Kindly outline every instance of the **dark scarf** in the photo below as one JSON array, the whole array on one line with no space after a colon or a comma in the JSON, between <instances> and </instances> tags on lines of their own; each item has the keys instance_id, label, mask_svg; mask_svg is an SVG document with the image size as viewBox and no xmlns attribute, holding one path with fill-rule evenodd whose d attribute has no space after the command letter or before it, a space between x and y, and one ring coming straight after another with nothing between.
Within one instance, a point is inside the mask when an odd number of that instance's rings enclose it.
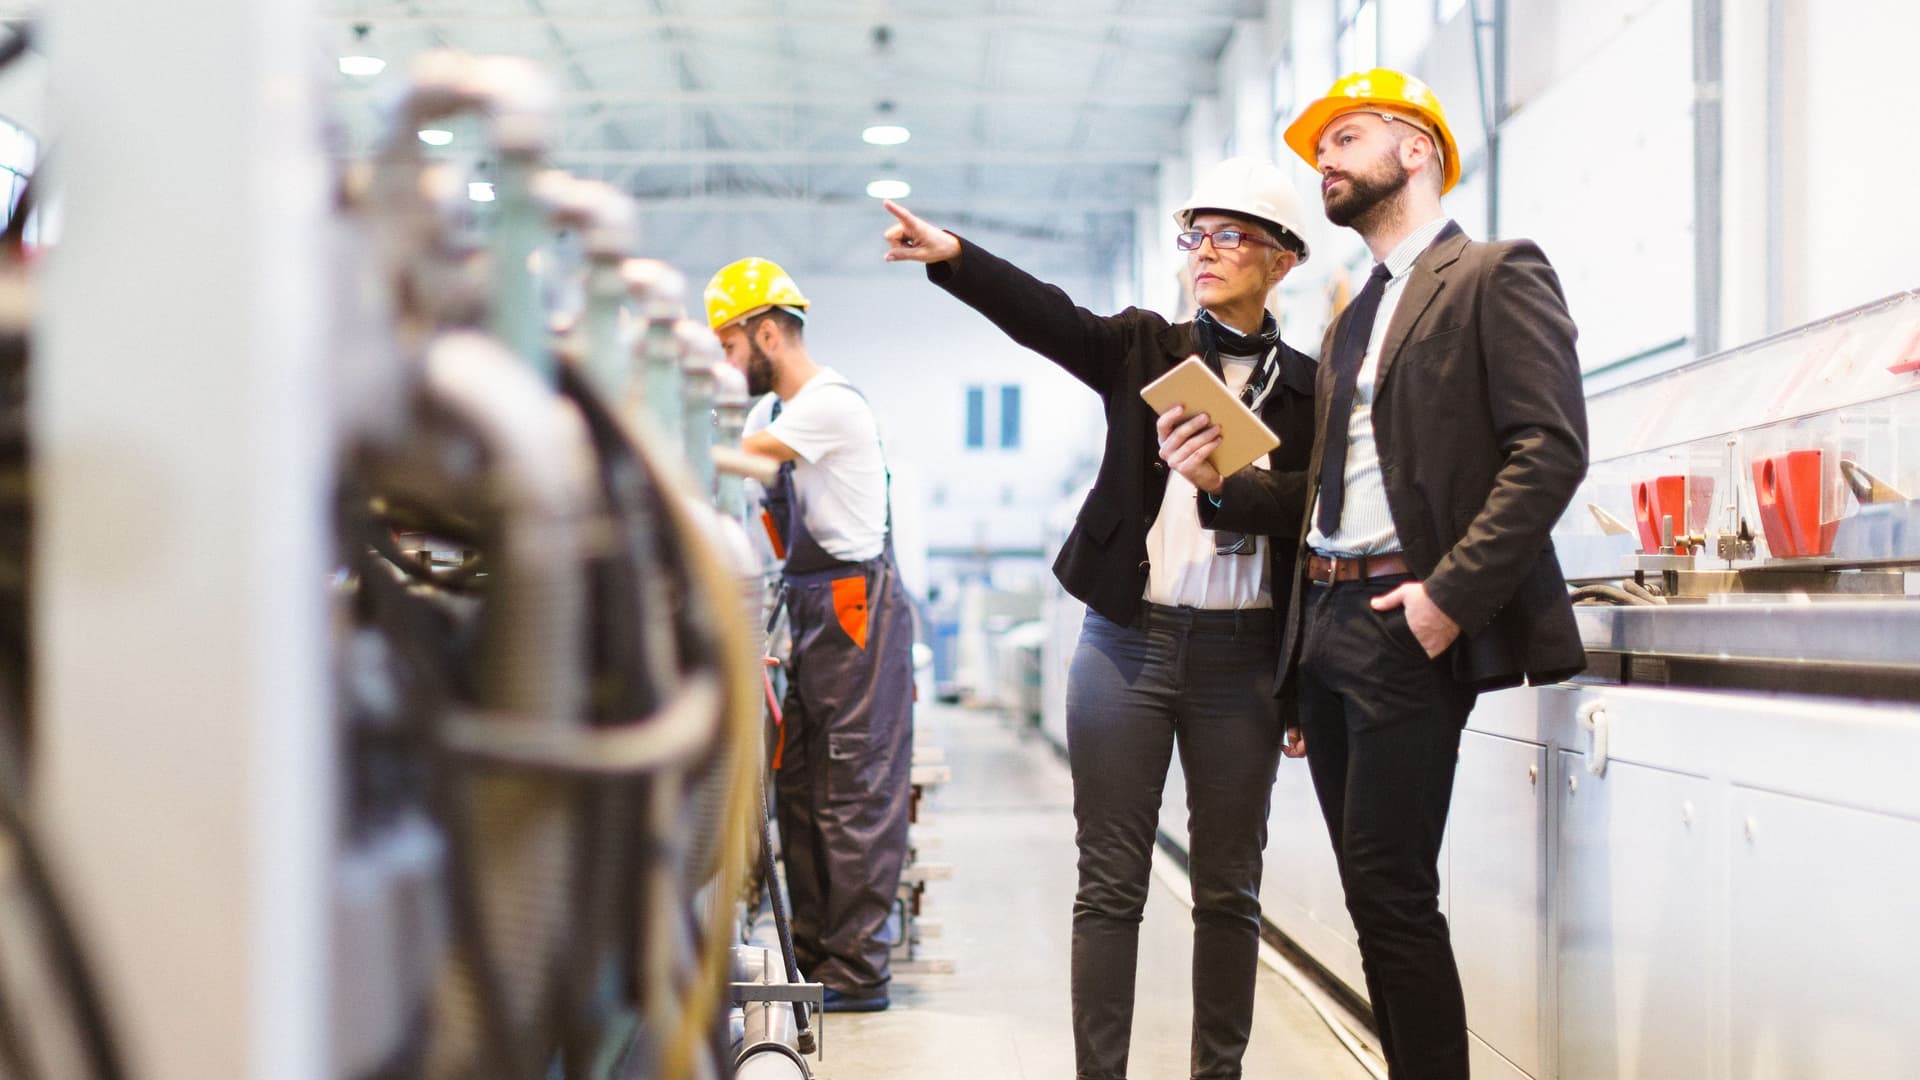
<instances>
[{"instance_id":1,"label":"dark scarf","mask_svg":"<svg viewBox=\"0 0 1920 1080\"><path fill-rule=\"evenodd\" d=\"M1260 332L1251 335L1243 334L1220 322L1208 311L1202 310L1194 323L1196 342L1205 361L1218 375L1222 372L1220 357L1255 357L1260 361L1241 393L1242 401L1250 405L1264 400L1265 392L1278 370L1278 323L1271 313L1264 313Z\"/></svg>"}]
</instances>

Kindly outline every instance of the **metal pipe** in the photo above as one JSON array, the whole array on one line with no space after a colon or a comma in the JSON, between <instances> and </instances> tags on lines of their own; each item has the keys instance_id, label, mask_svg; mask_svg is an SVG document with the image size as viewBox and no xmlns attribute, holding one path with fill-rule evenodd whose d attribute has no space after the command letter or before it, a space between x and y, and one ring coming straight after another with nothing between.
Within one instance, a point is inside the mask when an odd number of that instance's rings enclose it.
<instances>
[{"instance_id":1,"label":"metal pipe","mask_svg":"<svg viewBox=\"0 0 1920 1080\"><path fill-rule=\"evenodd\" d=\"M1723 0L1692 0L1693 33L1694 123L1694 187L1695 339L1696 355L1704 356L1719 352L1722 275L1723 127Z\"/></svg>"},{"instance_id":2,"label":"metal pipe","mask_svg":"<svg viewBox=\"0 0 1920 1080\"><path fill-rule=\"evenodd\" d=\"M585 369L603 401L618 402L628 385L630 366L620 338L620 316L628 291L621 266L638 246L638 209L631 199L609 184L578 179L557 170L542 174L536 182L536 191L554 226L577 231L587 263L584 310L580 319L585 343Z\"/></svg>"},{"instance_id":3,"label":"metal pipe","mask_svg":"<svg viewBox=\"0 0 1920 1080\"><path fill-rule=\"evenodd\" d=\"M729 364L721 363L713 367L714 386L715 438L715 448L737 448L740 442L750 401L744 375ZM723 515L734 521L745 521L746 505L744 485L740 477L729 471L721 470L716 480L716 505Z\"/></svg>"},{"instance_id":4,"label":"metal pipe","mask_svg":"<svg viewBox=\"0 0 1920 1080\"><path fill-rule=\"evenodd\" d=\"M741 1024L734 1048L734 1080L806 1080L811 1075L798 1050L798 1029L793 1005L785 1002L749 1001L740 1004ZM766 985L784 985L788 982L783 963L777 961L772 948L749 944L734 947L734 973L736 982Z\"/></svg>"},{"instance_id":5,"label":"metal pipe","mask_svg":"<svg viewBox=\"0 0 1920 1080\"><path fill-rule=\"evenodd\" d=\"M1509 0L1494 0L1493 33L1493 125L1487 134L1488 148L1488 234L1490 239L1501 237L1501 133L1507 113L1510 92L1507 53L1507 30L1509 23Z\"/></svg>"},{"instance_id":6,"label":"metal pipe","mask_svg":"<svg viewBox=\"0 0 1920 1080\"><path fill-rule=\"evenodd\" d=\"M487 119L487 138L499 168L493 184L495 212L491 234L491 298L487 318L494 333L550 384L553 369L546 339L546 320L529 261L545 228L534 189L540 162L551 140L559 110L556 91L534 63L511 57L473 57L450 50L435 50L418 56L411 67L409 87L399 104L381 156L390 163L420 161L416 132L423 123L465 113L479 113Z\"/></svg>"},{"instance_id":7,"label":"metal pipe","mask_svg":"<svg viewBox=\"0 0 1920 1080\"><path fill-rule=\"evenodd\" d=\"M502 154L498 162L494 189L496 210L490 236L490 273L491 283L488 324L493 334L547 383L552 381L553 363L547 343L547 320L529 261L546 229L534 192L534 180L541 170L536 160Z\"/></svg>"},{"instance_id":8,"label":"metal pipe","mask_svg":"<svg viewBox=\"0 0 1920 1080\"><path fill-rule=\"evenodd\" d=\"M686 280L681 273L661 261L646 259L627 259L622 272L645 325L636 349L642 369L640 405L662 438L663 447L678 447L681 441L681 376L678 344L673 325L685 315Z\"/></svg>"},{"instance_id":9,"label":"metal pipe","mask_svg":"<svg viewBox=\"0 0 1920 1080\"><path fill-rule=\"evenodd\" d=\"M675 323L675 334L681 348L681 368L683 412L682 427L686 460L694 475L697 490L703 498L714 498L715 471L712 453L715 444L713 420L715 389L715 367L724 361L724 353L716 336L704 323L688 319Z\"/></svg>"},{"instance_id":10,"label":"metal pipe","mask_svg":"<svg viewBox=\"0 0 1920 1080\"><path fill-rule=\"evenodd\" d=\"M588 599L582 570L587 544L584 527L596 505L590 441L575 412L558 407L550 391L496 341L479 333L463 331L443 335L431 345L426 356L427 386L435 398L484 435L493 469L490 485L502 523L501 562L494 582L480 646L483 706L517 713L541 728L564 730L580 723L587 669L582 636Z\"/></svg>"},{"instance_id":11,"label":"metal pipe","mask_svg":"<svg viewBox=\"0 0 1920 1080\"><path fill-rule=\"evenodd\" d=\"M1764 252L1765 295L1764 332L1769 335L1777 333L1784 327L1786 319L1786 159L1784 134L1787 129L1787 0L1768 0L1766 11L1766 130L1774 135L1766 144Z\"/></svg>"}]
</instances>

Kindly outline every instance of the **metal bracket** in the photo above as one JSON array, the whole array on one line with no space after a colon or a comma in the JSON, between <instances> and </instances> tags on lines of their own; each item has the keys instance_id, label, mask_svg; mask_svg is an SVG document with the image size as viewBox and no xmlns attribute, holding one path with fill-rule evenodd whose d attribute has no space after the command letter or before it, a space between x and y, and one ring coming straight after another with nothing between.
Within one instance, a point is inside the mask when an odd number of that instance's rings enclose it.
<instances>
[{"instance_id":1,"label":"metal bracket","mask_svg":"<svg viewBox=\"0 0 1920 1080\"><path fill-rule=\"evenodd\" d=\"M1605 700L1597 699L1582 704L1576 712L1581 727L1589 734L1589 741L1586 768L1589 773L1599 776L1604 775L1609 759L1609 729Z\"/></svg>"},{"instance_id":2,"label":"metal bracket","mask_svg":"<svg viewBox=\"0 0 1920 1080\"><path fill-rule=\"evenodd\" d=\"M751 1001L793 1004L797 1009L805 1004L812 1022L798 1032L800 1053L816 1053L824 1061L824 985L816 982L778 983L731 982L730 987L733 1004L740 1004Z\"/></svg>"}]
</instances>

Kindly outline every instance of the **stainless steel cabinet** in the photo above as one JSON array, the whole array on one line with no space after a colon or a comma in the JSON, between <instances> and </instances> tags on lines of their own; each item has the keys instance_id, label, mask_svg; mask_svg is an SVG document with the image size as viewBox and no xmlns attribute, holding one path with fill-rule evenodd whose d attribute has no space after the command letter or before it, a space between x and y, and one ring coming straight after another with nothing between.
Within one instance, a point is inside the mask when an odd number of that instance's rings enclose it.
<instances>
[{"instance_id":1,"label":"stainless steel cabinet","mask_svg":"<svg viewBox=\"0 0 1920 1080\"><path fill-rule=\"evenodd\" d=\"M1729 894L1729 1020L1732 1076L1748 1080L1786 1080L1807 1077L1920 1077L1920 1018L1914 1002L1920 991L1920 822L1738 787L1732 793L1733 818L1721 832L1731 847Z\"/></svg>"},{"instance_id":2,"label":"stainless steel cabinet","mask_svg":"<svg viewBox=\"0 0 1920 1080\"><path fill-rule=\"evenodd\" d=\"M1547 965L1546 801L1542 789L1546 771L1546 750L1539 745L1470 730L1463 733L1449 821L1446 894L1452 938L1466 1000L1469 1027L1527 1074L1539 1075L1544 1060L1541 1023Z\"/></svg>"},{"instance_id":3,"label":"stainless steel cabinet","mask_svg":"<svg viewBox=\"0 0 1920 1080\"><path fill-rule=\"evenodd\" d=\"M1555 884L1559 1075L1566 1078L1712 1077L1712 1029L1704 1020L1713 997L1712 964L1715 850L1722 834L1724 815L1707 779L1624 762L1612 762L1601 776L1590 773L1586 755L1564 751L1557 753L1553 789L1559 803Z\"/></svg>"}]
</instances>

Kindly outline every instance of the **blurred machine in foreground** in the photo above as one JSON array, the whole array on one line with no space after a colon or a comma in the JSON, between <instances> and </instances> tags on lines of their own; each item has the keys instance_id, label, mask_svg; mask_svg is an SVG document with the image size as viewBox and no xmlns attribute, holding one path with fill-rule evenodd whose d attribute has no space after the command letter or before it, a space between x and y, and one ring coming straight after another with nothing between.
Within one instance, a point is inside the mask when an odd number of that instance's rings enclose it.
<instances>
[{"instance_id":1,"label":"blurred machine in foreground","mask_svg":"<svg viewBox=\"0 0 1920 1080\"><path fill-rule=\"evenodd\" d=\"M0 909L0 1074L29 1077L144 1076L673 1080L807 1076L808 998L778 940L746 941L779 892L764 833L767 736L760 665L766 584L745 537L739 479L766 465L713 444L737 440L746 387L704 325L684 320L684 280L673 268L642 259L629 197L545 167L558 119L556 90L529 62L437 52L419 58L392 103L387 136L368 161L327 163L316 152L321 119L288 75L292 4L228 10L236 70L138 78L153 42L131 52L84 29L113 22L112 3L63 12L71 226L42 308L19 286L18 243L0 254L0 421L0 567L0 699L9 731L0 820L9 856ZM118 156L151 107L203 134L194 197L156 213L153 171ZM15 801L28 784L53 826L53 869L73 886L71 909L57 903ZM471 163L433 155L416 132L456 124L486 148L488 201L475 201ZM45 443L26 455L24 409L40 414ZM28 328L54 346L27 363ZM27 673L46 673L46 692L28 699Z\"/></svg>"}]
</instances>

